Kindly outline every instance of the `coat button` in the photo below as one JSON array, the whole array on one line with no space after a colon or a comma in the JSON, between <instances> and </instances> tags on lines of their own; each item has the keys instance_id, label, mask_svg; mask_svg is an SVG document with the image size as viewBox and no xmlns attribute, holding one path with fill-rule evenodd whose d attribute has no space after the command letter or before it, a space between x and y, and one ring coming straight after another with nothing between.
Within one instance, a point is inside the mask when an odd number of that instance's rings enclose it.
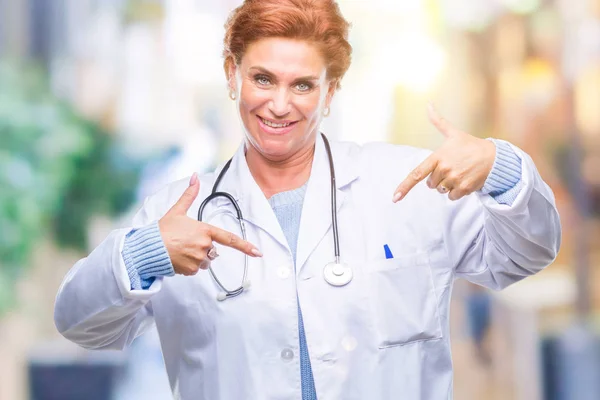
<instances>
[{"instance_id":1,"label":"coat button","mask_svg":"<svg viewBox=\"0 0 600 400\"><path fill-rule=\"evenodd\" d=\"M290 268L286 266L278 268L277 273L278 277L282 279L286 279L290 276L291 272L291 268Z\"/></svg>"},{"instance_id":2,"label":"coat button","mask_svg":"<svg viewBox=\"0 0 600 400\"><path fill-rule=\"evenodd\" d=\"M354 350L357 346L357 341L354 337L350 336L347 336L343 338L341 342L342 346L346 351L350 352Z\"/></svg>"},{"instance_id":3,"label":"coat button","mask_svg":"<svg viewBox=\"0 0 600 400\"><path fill-rule=\"evenodd\" d=\"M293 359L294 355L293 351L291 349L287 348L286 348L281 351L281 358L285 361L290 361Z\"/></svg>"}]
</instances>

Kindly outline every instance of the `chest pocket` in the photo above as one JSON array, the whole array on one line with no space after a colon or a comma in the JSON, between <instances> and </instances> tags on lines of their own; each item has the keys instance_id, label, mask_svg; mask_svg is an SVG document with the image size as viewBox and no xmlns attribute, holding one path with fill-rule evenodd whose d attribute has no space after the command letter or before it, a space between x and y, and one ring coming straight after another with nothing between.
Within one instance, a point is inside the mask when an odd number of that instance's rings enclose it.
<instances>
[{"instance_id":1,"label":"chest pocket","mask_svg":"<svg viewBox=\"0 0 600 400\"><path fill-rule=\"evenodd\" d=\"M385 348L408 344L413 342L440 339L442 335L437 298L435 291L427 253L415 253L397 258L373 261L368 265L370 281L370 294L378 339L378 348Z\"/></svg>"}]
</instances>

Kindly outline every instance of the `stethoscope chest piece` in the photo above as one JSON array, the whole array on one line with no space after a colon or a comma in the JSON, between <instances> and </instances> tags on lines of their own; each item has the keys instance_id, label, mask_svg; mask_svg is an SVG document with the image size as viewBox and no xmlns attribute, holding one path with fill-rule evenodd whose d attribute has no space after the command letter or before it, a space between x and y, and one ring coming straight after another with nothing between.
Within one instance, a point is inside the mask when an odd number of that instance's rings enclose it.
<instances>
[{"instance_id":1,"label":"stethoscope chest piece","mask_svg":"<svg viewBox=\"0 0 600 400\"><path fill-rule=\"evenodd\" d=\"M324 278L326 282L333 286L342 286L347 285L351 281L353 277L353 273L351 268L347 264L333 262L326 265L323 270Z\"/></svg>"}]
</instances>

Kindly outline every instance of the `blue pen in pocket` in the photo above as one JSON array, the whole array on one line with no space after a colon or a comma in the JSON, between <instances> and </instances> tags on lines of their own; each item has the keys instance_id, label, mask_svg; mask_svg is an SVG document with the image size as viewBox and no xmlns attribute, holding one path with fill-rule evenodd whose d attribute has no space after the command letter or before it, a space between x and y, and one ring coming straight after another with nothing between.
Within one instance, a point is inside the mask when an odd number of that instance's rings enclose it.
<instances>
[{"instance_id":1,"label":"blue pen in pocket","mask_svg":"<svg viewBox=\"0 0 600 400\"><path fill-rule=\"evenodd\" d=\"M389 244L384 244L384 250L386 259L390 259L394 258L392 253L388 245Z\"/></svg>"}]
</instances>

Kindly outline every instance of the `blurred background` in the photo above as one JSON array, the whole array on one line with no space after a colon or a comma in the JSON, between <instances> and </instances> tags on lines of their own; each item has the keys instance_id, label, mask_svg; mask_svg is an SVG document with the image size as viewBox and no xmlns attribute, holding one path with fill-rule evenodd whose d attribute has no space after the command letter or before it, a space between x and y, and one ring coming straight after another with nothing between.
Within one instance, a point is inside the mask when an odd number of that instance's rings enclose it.
<instances>
[{"instance_id":1,"label":"blurred background","mask_svg":"<svg viewBox=\"0 0 600 400\"><path fill-rule=\"evenodd\" d=\"M142 199L170 181L207 170L231 155L240 142L241 130L233 102L229 101L222 65L223 24L229 11L241 3L235 0L0 0L0 400L43 399L169 399L170 395L155 331L139 338L127 353L86 352L60 338L53 324L53 300L66 271L116 227L125 226ZM461 281L455 286L451 316L456 399L600 399L600 33L600 0L341 0L342 13L352 22L353 63L321 129L333 138L360 142L386 141L436 149L443 137L426 121L426 101L433 100L442 114L455 125L476 136L507 139L529 153L555 194L563 225L563 245L556 263L534 277L495 294Z\"/></svg>"}]
</instances>

